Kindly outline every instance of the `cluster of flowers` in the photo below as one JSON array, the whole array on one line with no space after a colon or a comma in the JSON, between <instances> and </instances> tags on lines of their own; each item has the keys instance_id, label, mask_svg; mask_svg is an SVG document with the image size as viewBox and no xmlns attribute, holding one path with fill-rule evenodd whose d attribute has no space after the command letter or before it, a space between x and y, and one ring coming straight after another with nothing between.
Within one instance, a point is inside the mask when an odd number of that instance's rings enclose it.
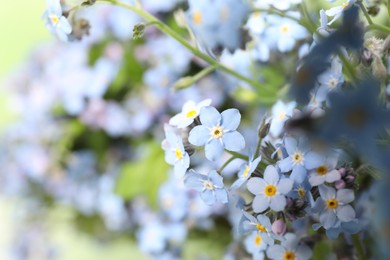
<instances>
[{"instance_id":1,"label":"cluster of flowers","mask_svg":"<svg viewBox=\"0 0 390 260\"><path fill-rule=\"evenodd\" d=\"M382 4L348 1L339 6L320 11L320 25L314 24L302 0L188 0L171 0L82 1L72 8L65 1L48 0L43 17L48 29L62 41L45 46L34 53L29 63L8 82L20 120L8 130L2 139L0 152L2 191L9 194L23 194L46 207L46 196L58 203L70 205L83 216L91 220L98 214L109 231L119 233L136 232L140 249L157 259L179 259L187 253L186 247L200 230L202 240L215 231L224 248L225 259L242 259L251 255L256 259L308 259L312 257L314 248L324 240L336 239L346 247L335 248L329 257L339 257L357 254L390 255L387 248L389 211L385 199L388 193L388 176L376 174L375 168L385 173L389 168L388 129L390 118L386 104L389 93L389 40L366 36L365 41L357 7L367 16ZM162 142L166 162L173 166L172 175L164 182L154 174L145 181L158 184L157 210L152 209L142 197L126 197L115 189L122 185L125 165L140 159L139 152L149 149L150 137L161 140L164 130L166 139ZM372 252L361 250L361 241L369 238L379 245ZM285 103L283 94L288 86L294 101ZM273 105L268 115L261 108L262 104ZM177 32L161 21L178 24ZM187 32L194 44L181 37ZM369 28L388 30L375 24ZM171 112L180 110L179 114L170 118ZM227 109L220 113L217 108L239 107ZM129 44L131 36L138 39ZM334 27L342 18L340 27ZM155 27L167 34L160 34Z\"/></svg>"}]
</instances>

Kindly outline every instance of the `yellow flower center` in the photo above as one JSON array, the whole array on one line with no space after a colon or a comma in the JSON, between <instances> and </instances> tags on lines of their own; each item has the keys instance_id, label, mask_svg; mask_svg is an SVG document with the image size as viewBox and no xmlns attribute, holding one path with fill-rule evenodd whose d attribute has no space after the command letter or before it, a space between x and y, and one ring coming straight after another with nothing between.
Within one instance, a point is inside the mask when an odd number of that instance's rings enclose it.
<instances>
[{"instance_id":1,"label":"yellow flower center","mask_svg":"<svg viewBox=\"0 0 390 260\"><path fill-rule=\"evenodd\" d=\"M246 167L244 171L243 176L246 178L248 175L250 168L251 167L247 166Z\"/></svg>"},{"instance_id":2,"label":"yellow flower center","mask_svg":"<svg viewBox=\"0 0 390 260\"><path fill-rule=\"evenodd\" d=\"M55 25L59 24L60 20L58 16L54 14L53 14L49 16L50 19L53 24Z\"/></svg>"},{"instance_id":3,"label":"yellow flower center","mask_svg":"<svg viewBox=\"0 0 390 260\"><path fill-rule=\"evenodd\" d=\"M349 1L345 1L347 2L344 2L341 6L343 9L349 5Z\"/></svg>"},{"instance_id":4,"label":"yellow flower center","mask_svg":"<svg viewBox=\"0 0 390 260\"><path fill-rule=\"evenodd\" d=\"M304 157L302 153L298 151L294 153L292 157L292 160L294 164L302 164L304 159Z\"/></svg>"},{"instance_id":5,"label":"yellow flower center","mask_svg":"<svg viewBox=\"0 0 390 260\"><path fill-rule=\"evenodd\" d=\"M338 82L339 81L335 78L331 78L328 82L328 87L331 91L332 90L337 86Z\"/></svg>"},{"instance_id":6,"label":"yellow flower center","mask_svg":"<svg viewBox=\"0 0 390 260\"><path fill-rule=\"evenodd\" d=\"M191 111L187 112L186 116L187 118L191 118L195 116L197 113L197 111L193 110L189 110Z\"/></svg>"},{"instance_id":7,"label":"yellow flower center","mask_svg":"<svg viewBox=\"0 0 390 260\"><path fill-rule=\"evenodd\" d=\"M263 232L267 232L266 228L262 225L261 224L257 224L256 227L259 231Z\"/></svg>"},{"instance_id":8,"label":"yellow flower center","mask_svg":"<svg viewBox=\"0 0 390 260\"><path fill-rule=\"evenodd\" d=\"M203 19L202 14L199 10L195 10L197 11L194 11L192 18L193 22L197 25L200 25L201 24Z\"/></svg>"},{"instance_id":9,"label":"yellow flower center","mask_svg":"<svg viewBox=\"0 0 390 260\"><path fill-rule=\"evenodd\" d=\"M211 129L211 135L214 139L218 139L222 137L223 135L223 129L219 126L217 126Z\"/></svg>"},{"instance_id":10,"label":"yellow flower center","mask_svg":"<svg viewBox=\"0 0 390 260\"><path fill-rule=\"evenodd\" d=\"M303 198L305 196L306 192L304 188L300 187L299 187L297 191L298 194L300 198Z\"/></svg>"},{"instance_id":11,"label":"yellow flower center","mask_svg":"<svg viewBox=\"0 0 390 260\"><path fill-rule=\"evenodd\" d=\"M205 189L210 190L214 190L214 186L212 182L208 181L204 181L203 185Z\"/></svg>"},{"instance_id":12,"label":"yellow flower center","mask_svg":"<svg viewBox=\"0 0 390 260\"><path fill-rule=\"evenodd\" d=\"M284 119L285 119L286 115L286 114L287 113L283 112L279 114L278 118L280 121Z\"/></svg>"},{"instance_id":13,"label":"yellow flower center","mask_svg":"<svg viewBox=\"0 0 390 260\"><path fill-rule=\"evenodd\" d=\"M319 166L316 170L316 172L320 175L324 175L328 172L328 168L326 166L322 165L323 166Z\"/></svg>"},{"instance_id":14,"label":"yellow flower center","mask_svg":"<svg viewBox=\"0 0 390 260\"><path fill-rule=\"evenodd\" d=\"M283 25L280 29L281 33L287 33L289 31L289 27L287 25Z\"/></svg>"},{"instance_id":15,"label":"yellow flower center","mask_svg":"<svg viewBox=\"0 0 390 260\"><path fill-rule=\"evenodd\" d=\"M256 235L255 239L255 243L258 247L261 243L262 241L262 239L260 235Z\"/></svg>"},{"instance_id":16,"label":"yellow flower center","mask_svg":"<svg viewBox=\"0 0 390 260\"><path fill-rule=\"evenodd\" d=\"M175 149L175 154L177 159L182 160L183 159L183 155L182 151L178 148Z\"/></svg>"},{"instance_id":17,"label":"yellow flower center","mask_svg":"<svg viewBox=\"0 0 390 260\"><path fill-rule=\"evenodd\" d=\"M295 260L295 253L291 251L286 251L284 254L284 260Z\"/></svg>"},{"instance_id":18,"label":"yellow flower center","mask_svg":"<svg viewBox=\"0 0 390 260\"><path fill-rule=\"evenodd\" d=\"M331 209L334 209L338 207L338 201L335 199L331 199L327 200L327 207Z\"/></svg>"},{"instance_id":19,"label":"yellow flower center","mask_svg":"<svg viewBox=\"0 0 390 260\"><path fill-rule=\"evenodd\" d=\"M277 188L273 185L267 185L264 190L265 195L270 197L275 195L277 191Z\"/></svg>"}]
</instances>

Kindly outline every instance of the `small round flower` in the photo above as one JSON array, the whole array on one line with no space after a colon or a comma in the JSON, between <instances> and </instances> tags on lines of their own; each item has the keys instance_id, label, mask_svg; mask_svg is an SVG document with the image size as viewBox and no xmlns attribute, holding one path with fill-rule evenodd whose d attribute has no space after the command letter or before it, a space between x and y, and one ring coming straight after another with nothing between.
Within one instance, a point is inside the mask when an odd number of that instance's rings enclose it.
<instances>
[{"instance_id":1,"label":"small round flower","mask_svg":"<svg viewBox=\"0 0 390 260\"><path fill-rule=\"evenodd\" d=\"M164 128L165 131L166 139L163 141L162 146L165 151L165 161L169 164L174 166L174 173L177 178L183 177L189 167L190 163L190 159L188 154L185 150L181 137L174 132L173 128L166 124Z\"/></svg>"},{"instance_id":2,"label":"small round flower","mask_svg":"<svg viewBox=\"0 0 390 260\"><path fill-rule=\"evenodd\" d=\"M355 219L355 211L349 203L354 200L354 194L353 190L348 189L344 189L336 190L332 188L325 185L319 186L320 198L316 202L313 208L313 212L320 212L320 222L326 230L334 227L341 222L347 222L351 221Z\"/></svg>"},{"instance_id":3,"label":"small round flower","mask_svg":"<svg viewBox=\"0 0 390 260\"><path fill-rule=\"evenodd\" d=\"M207 99L197 103L196 104L193 100L188 101L183 105L182 112L174 116L170 119L169 124L175 126L179 128L183 128L188 126L193 123L194 119L198 116L202 107L209 106L211 103L211 99Z\"/></svg>"},{"instance_id":4,"label":"small round flower","mask_svg":"<svg viewBox=\"0 0 390 260\"><path fill-rule=\"evenodd\" d=\"M204 175L197 172L191 169L185 176L185 183L186 187L191 188L199 192L200 192L200 196L204 202L208 205L212 205L218 202L223 203L228 203L228 195L223 183L223 178L215 170L211 171L208 175Z\"/></svg>"},{"instance_id":5,"label":"small round flower","mask_svg":"<svg viewBox=\"0 0 390 260\"><path fill-rule=\"evenodd\" d=\"M51 33L57 36L60 40L65 41L69 40L68 39L68 35L72 32L72 28L70 24L66 18L62 15L62 10L60 2L60 0L47 0L46 3L46 9L42 17L45 21L46 26Z\"/></svg>"},{"instance_id":6,"label":"small round flower","mask_svg":"<svg viewBox=\"0 0 390 260\"><path fill-rule=\"evenodd\" d=\"M255 217L248 213L244 211L243 210L242 229L242 233L250 231L255 231L261 236L262 242L263 240L266 244L273 245L275 239L281 239L273 233L270 220L269 219L266 215L262 215L260 214Z\"/></svg>"},{"instance_id":7,"label":"small round flower","mask_svg":"<svg viewBox=\"0 0 390 260\"><path fill-rule=\"evenodd\" d=\"M296 235L288 232L285 236L286 239L279 245L274 245L269 247L267 251L267 257L274 260L305 260L310 259L312 253L309 247L305 244L299 243L299 239Z\"/></svg>"},{"instance_id":8,"label":"small round flower","mask_svg":"<svg viewBox=\"0 0 390 260\"><path fill-rule=\"evenodd\" d=\"M309 172L309 181L312 186L318 186L322 184L324 184L324 182L331 183L336 182L334 181L340 180L341 176L339 171L335 168L337 164L337 158L335 157L328 157L328 158L323 160L323 161L320 165Z\"/></svg>"},{"instance_id":9,"label":"small round flower","mask_svg":"<svg viewBox=\"0 0 390 260\"><path fill-rule=\"evenodd\" d=\"M241 165L238 174L238 178L232 185L230 189L233 190L240 188L249 178L251 175L256 169L261 160L261 156L255 159L253 159L253 153L252 155L248 162Z\"/></svg>"},{"instance_id":10,"label":"small round flower","mask_svg":"<svg viewBox=\"0 0 390 260\"><path fill-rule=\"evenodd\" d=\"M285 208L286 204L286 200L285 195L291 190L293 185L293 181L286 178L280 180L279 174L274 166L270 165L265 169L264 175L264 179L256 177L250 179L247 184L247 188L252 194L256 195L253 201L252 206L255 213L259 213L265 211L269 207L275 211L281 211Z\"/></svg>"},{"instance_id":11,"label":"small round flower","mask_svg":"<svg viewBox=\"0 0 390 260\"><path fill-rule=\"evenodd\" d=\"M222 155L224 148L230 151L239 151L245 147L245 141L242 135L238 132L236 130L239 125L241 119L241 115L237 109L229 109L224 111L220 114L215 108L209 106L201 109L199 117L202 124L197 126L192 129L189 135L189 142L194 145L199 146L205 146L205 154L207 159L214 161L218 159Z\"/></svg>"},{"instance_id":12,"label":"small round flower","mask_svg":"<svg viewBox=\"0 0 390 260\"><path fill-rule=\"evenodd\" d=\"M276 102L272 108L272 119L270 127L270 132L273 136L277 137L281 134L283 130L284 124L292 115L293 111L296 106L296 102L292 102L285 104L280 100Z\"/></svg>"},{"instance_id":13,"label":"small round flower","mask_svg":"<svg viewBox=\"0 0 390 260\"><path fill-rule=\"evenodd\" d=\"M267 248L267 244L263 241L262 236L256 232L252 232L245 240L244 242L245 248L246 249L248 253L252 254L254 260L260 260L264 259L264 253L263 251Z\"/></svg>"}]
</instances>

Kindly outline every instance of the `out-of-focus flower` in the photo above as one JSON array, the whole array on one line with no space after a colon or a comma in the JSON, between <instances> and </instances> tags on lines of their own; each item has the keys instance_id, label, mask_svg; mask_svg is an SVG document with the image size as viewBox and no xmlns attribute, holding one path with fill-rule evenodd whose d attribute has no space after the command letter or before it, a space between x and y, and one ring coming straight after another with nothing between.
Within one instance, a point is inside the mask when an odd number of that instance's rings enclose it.
<instances>
[{"instance_id":1,"label":"out-of-focus flower","mask_svg":"<svg viewBox=\"0 0 390 260\"><path fill-rule=\"evenodd\" d=\"M183 128L188 126L193 123L194 119L199 115L201 108L208 106L211 104L211 99L206 99L196 104L194 101L190 100L188 101L183 105L182 112L174 116L170 119L169 124L176 126L179 128Z\"/></svg>"},{"instance_id":2,"label":"out-of-focus flower","mask_svg":"<svg viewBox=\"0 0 390 260\"><path fill-rule=\"evenodd\" d=\"M267 256L271 259L275 260L290 259L305 260L310 259L312 253L309 247L303 243L299 243L299 239L296 235L291 233L287 233L285 236L286 240L281 243L280 245L276 245L270 246L267 250Z\"/></svg>"},{"instance_id":3,"label":"out-of-focus flower","mask_svg":"<svg viewBox=\"0 0 390 260\"><path fill-rule=\"evenodd\" d=\"M325 159L324 157L324 159L320 165L311 171L309 173L309 181L312 186L318 186L322 184L324 184L324 182L331 183L336 182L334 181L340 180L341 176L339 171L335 168L337 164L338 161L336 156L330 156Z\"/></svg>"},{"instance_id":4,"label":"out-of-focus flower","mask_svg":"<svg viewBox=\"0 0 390 260\"><path fill-rule=\"evenodd\" d=\"M254 154L252 154L248 162L241 165L238 174L238 179L232 184L231 189L233 190L237 189L243 185L250 177L251 175L256 169L261 160L261 156L255 159L253 158Z\"/></svg>"},{"instance_id":5,"label":"out-of-focus flower","mask_svg":"<svg viewBox=\"0 0 390 260\"><path fill-rule=\"evenodd\" d=\"M57 36L60 40L65 41L69 40L68 39L68 35L72 32L72 28L70 24L66 18L62 15L62 10L60 2L60 0L46 0L46 9L44 13L43 14L42 19L44 19L46 26L51 33Z\"/></svg>"},{"instance_id":6,"label":"out-of-focus flower","mask_svg":"<svg viewBox=\"0 0 390 260\"><path fill-rule=\"evenodd\" d=\"M279 100L273 105L272 110L272 120L270 126L270 132L273 136L277 137L278 136L282 133L285 121L289 119L292 115L293 111L296 106L296 102L293 101L288 103L284 103L283 101Z\"/></svg>"},{"instance_id":7,"label":"out-of-focus flower","mask_svg":"<svg viewBox=\"0 0 390 260\"><path fill-rule=\"evenodd\" d=\"M264 251L267 247L267 245L263 240L261 236L257 232L253 232L244 240L244 244L246 249L248 253L252 254L253 260L263 260L264 258Z\"/></svg>"}]
</instances>

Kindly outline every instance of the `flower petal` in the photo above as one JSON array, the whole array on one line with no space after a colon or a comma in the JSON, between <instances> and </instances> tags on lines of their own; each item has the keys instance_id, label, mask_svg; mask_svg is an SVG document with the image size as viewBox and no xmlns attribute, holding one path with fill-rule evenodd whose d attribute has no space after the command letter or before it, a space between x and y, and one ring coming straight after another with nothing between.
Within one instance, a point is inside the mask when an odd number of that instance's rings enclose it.
<instances>
[{"instance_id":1,"label":"flower petal","mask_svg":"<svg viewBox=\"0 0 390 260\"><path fill-rule=\"evenodd\" d=\"M291 190L293 186L293 182L292 180L287 178L284 178L280 180L278 185L277 186L277 190L282 194L287 194Z\"/></svg>"},{"instance_id":2,"label":"flower petal","mask_svg":"<svg viewBox=\"0 0 390 260\"><path fill-rule=\"evenodd\" d=\"M342 222L346 222L350 221L354 219L356 214L355 213L354 209L349 205L345 205L343 206L339 206L336 212L337 216Z\"/></svg>"},{"instance_id":3,"label":"flower petal","mask_svg":"<svg viewBox=\"0 0 390 260\"><path fill-rule=\"evenodd\" d=\"M205 145L205 155L208 160L215 161L220 158L223 153L223 146L219 140L215 139L214 139Z\"/></svg>"},{"instance_id":4,"label":"flower petal","mask_svg":"<svg viewBox=\"0 0 390 260\"><path fill-rule=\"evenodd\" d=\"M208 127L210 128L219 125L221 121L221 115L216 109L216 108L210 106L208 107L204 107L201 109L200 116L200 120L202 124L203 125Z\"/></svg>"},{"instance_id":5,"label":"flower petal","mask_svg":"<svg viewBox=\"0 0 390 260\"><path fill-rule=\"evenodd\" d=\"M294 153L297 147L297 143L296 139L295 139L291 137L286 137L284 140L285 147L287 151L288 154L291 155Z\"/></svg>"},{"instance_id":6,"label":"flower petal","mask_svg":"<svg viewBox=\"0 0 390 260\"><path fill-rule=\"evenodd\" d=\"M264 174L264 180L269 184L276 184L279 180L279 174L275 167L272 165L270 165L266 167Z\"/></svg>"},{"instance_id":7,"label":"flower petal","mask_svg":"<svg viewBox=\"0 0 390 260\"><path fill-rule=\"evenodd\" d=\"M236 109L227 109L221 113L222 120L221 121L221 127L222 125L224 129L229 130L236 130L240 123L241 117L240 112Z\"/></svg>"},{"instance_id":8,"label":"flower petal","mask_svg":"<svg viewBox=\"0 0 390 260\"><path fill-rule=\"evenodd\" d=\"M253 211L256 213L260 213L266 210L269 206L269 199L262 195L257 195L254 199L252 203Z\"/></svg>"},{"instance_id":9,"label":"flower petal","mask_svg":"<svg viewBox=\"0 0 390 260\"><path fill-rule=\"evenodd\" d=\"M264 180L258 177L254 177L250 179L249 179L247 183L247 188L252 194L257 195L264 191L265 188L267 184Z\"/></svg>"},{"instance_id":10,"label":"flower petal","mask_svg":"<svg viewBox=\"0 0 390 260\"><path fill-rule=\"evenodd\" d=\"M293 182L299 183L303 183L307 176L306 170L303 166L299 165L297 165L293 168L290 178L295 181Z\"/></svg>"},{"instance_id":11,"label":"flower petal","mask_svg":"<svg viewBox=\"0 0 390 260\"><path fill-rule=\"evenodd\" d=\"M208 129L204 126L202 125L198 125L200 126L196 126L190 131L188 141L192 144L198 146L202 146L206 144L210 137L210 133Z\"/></svg>"},{"instance_id":12,"label":"flower petal","mask_svg":"<svg viewBox=\"0 0 390 260\"><path fill-rule=\"evenodd\" d=\"M222 138L225 148L230 151L238 151L242 150L245 146L245 141L243 137L239 132L235 131L231 132L224 133L224 134Z\"/></svg>"},{"instance_id":13,"label":"flower petal","mask_svg":"<svg viewBox=\"0 0 390 260\"><path fill-rule=\"evenodd\" d=\"M337 191L337 193L336 197L338 201L344 204L347 204L353 201L355 198L353 190L347 189L341 189Z\"/></svg>"},{"instance_id":14,"label":"flower petal","mask_svg":"<svg viewBox=\"0 0 390 260\"><path fill-rule=\"evenodd\" d=\"M325 229L329 229L329 228L333 227L336 221L336 215L333 211L333 210L328 209L330 210L326 210L320 214L320 221L322 225L323 225Z\"/></svg>"},{"instance_id":15,"label":"flower petal","mask_svg":"<svg viewBox=\"0 0 390 260\"><path fill-rule=\"evenodd\" d=\"M283 173L285 173L291 170L292 168L292 161L291 157L288 157L278 162L278 165L280 169Z\"/></svg>"},{"instance_id":16,"label":"flower petal","mask_svg":"<svg viewBox=\"0 0 390 260\"><path fill-rule=\"evenodd\" d=\"M270 206L271 209L277 212L284 210L284 209L286 205L286 199L284 195L276 195L271 199Z\"/></svg>"}]
</instances>

